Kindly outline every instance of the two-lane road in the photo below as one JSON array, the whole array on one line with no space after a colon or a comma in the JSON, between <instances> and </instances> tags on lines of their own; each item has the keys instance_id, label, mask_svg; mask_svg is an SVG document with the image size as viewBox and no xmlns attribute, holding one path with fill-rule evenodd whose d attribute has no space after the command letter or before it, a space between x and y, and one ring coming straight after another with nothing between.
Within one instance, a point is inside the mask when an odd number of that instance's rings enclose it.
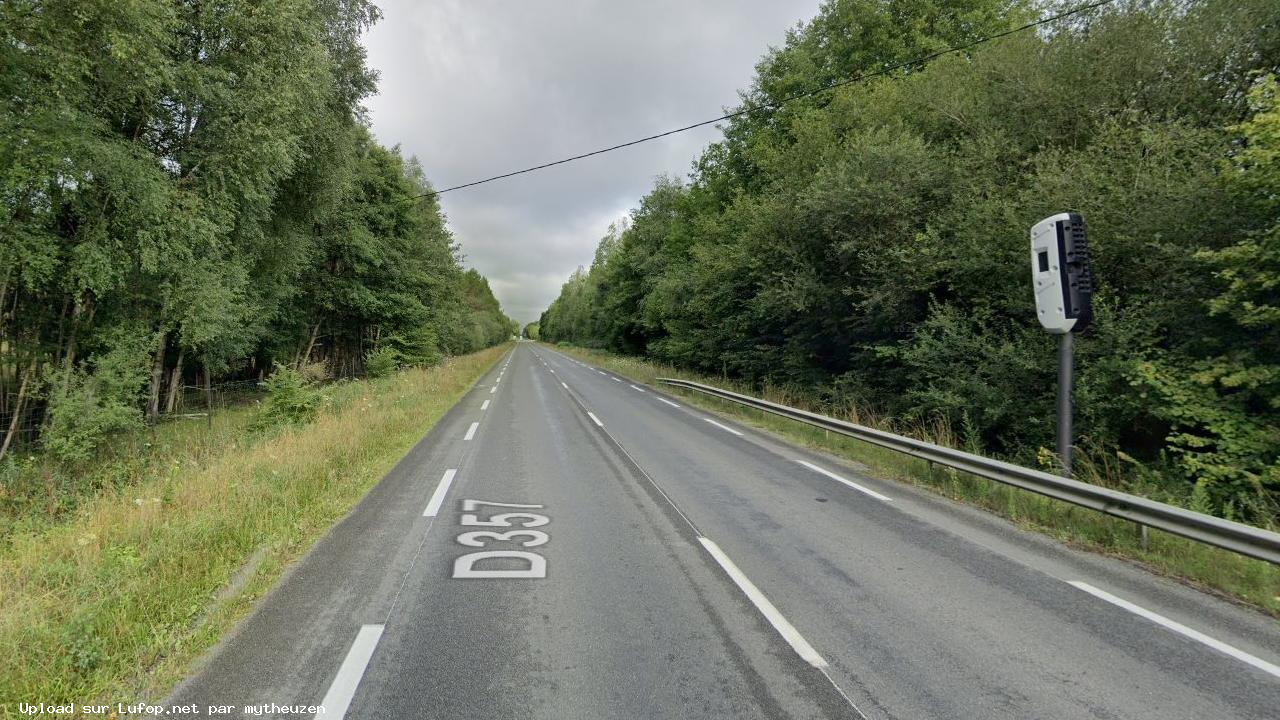
<instances>
[{"instance_id":1,"label":"two-lane road","mask_svg":"<svg viewBox=\"0 0 1280 720\"><path fill-rule=\"evenodd\" d=\"M300 563L168 702L204 705L325 705L323 717L396 718L1114 717L1125 718L1274 717L1280 700L1280 635L1264 618L1110 560L1075 552L980 513L907 487L865 477L836 462L688 407L683 402L543 347L521 343Z\"/></svg>"}]
</instances>

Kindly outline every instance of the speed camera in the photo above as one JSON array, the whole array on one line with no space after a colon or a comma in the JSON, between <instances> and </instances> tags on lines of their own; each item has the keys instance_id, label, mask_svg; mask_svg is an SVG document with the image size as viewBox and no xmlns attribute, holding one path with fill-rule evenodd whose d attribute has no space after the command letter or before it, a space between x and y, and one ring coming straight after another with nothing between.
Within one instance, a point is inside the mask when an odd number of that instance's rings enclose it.
<instances>
[{"instance_id":1,"label":"speed camera","mask_svg":"<svg viewBox=\"0 0 1280 720\"><path fill-rule=\"evenodd\" d=\"M1078 213L1060 213L1040 221L1032 227L1030 235L1031 260L1037 316L1043 327L1051 333L1062 334L1084 330L1092 321L1092 280L1090 272L1088 246L1083 218Z\"/></svg>"}]
</instances>

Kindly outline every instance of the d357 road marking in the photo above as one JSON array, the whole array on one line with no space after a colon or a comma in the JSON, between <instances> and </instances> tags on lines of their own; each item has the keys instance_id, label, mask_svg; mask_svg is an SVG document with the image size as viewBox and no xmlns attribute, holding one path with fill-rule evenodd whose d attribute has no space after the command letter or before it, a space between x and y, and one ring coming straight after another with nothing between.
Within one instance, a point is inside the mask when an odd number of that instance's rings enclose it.
<instances>
[{"instance_id":1,"label":"d357 road marking","mask_svg":"<svg viewBox=\"0 0 1280 720\"><path fill-rule=\"evenodd\" d=\"M489 528L514 528L509 530L471 530L460 533L456 539L459 544L469 547L487 547L506 544L524 548L540 547L550 540L547 532L529 529L549 525L549 516L525 510L544 509L544 505L508 503L466 499L463 503L463 513L460 519L461 526ZM546 577L546 559L542 554L525 550L501 549L488 549L461 555L454 561L452 577L460 579L540 579ZM484 561L513 560L528 567L511 568L500 562L504 567L484 569ZM513 512L499 512L482 518L481 506L489 508L505 508L521 510Z\"/></svg>"}]
</instances>

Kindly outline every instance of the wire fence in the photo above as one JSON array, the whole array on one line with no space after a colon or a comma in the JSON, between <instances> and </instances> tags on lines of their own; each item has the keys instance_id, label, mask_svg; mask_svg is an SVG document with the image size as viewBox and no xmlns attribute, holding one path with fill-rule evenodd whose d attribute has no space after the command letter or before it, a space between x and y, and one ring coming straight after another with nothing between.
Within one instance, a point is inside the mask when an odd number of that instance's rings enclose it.
<instances>
[{"instance_id":1,"label":"wire fence","mask_svg":"<svg viewBox=\"0 0 1280 720\"><path fill-rule=\"evenodd\" d=\"M212 412L251 400L260 395L260 380L250 379L215 384L207 388L202 385L182 385L171 402L166 398L162 407L161 418L179 418L203 417Z\"/></svg>"},{"instance_id":2,"label":"wire fence","mask_svg":"<svg viewBox=\"0 0 1280 720\"><path fill-rule=\"evenodd\" d=\"M154 419L155 423L205 420L211 422L215 414L255 400L261 396L260 381L255 378L202 385L181 385L172 394L167 387L160 400L159 412ZM9 445L9 452L32 448L37 445L42 431L48 420L47 398L25 398L20 411L17 391L0 394L0 444L12 433Z\"/></svg>"}]
</instances>

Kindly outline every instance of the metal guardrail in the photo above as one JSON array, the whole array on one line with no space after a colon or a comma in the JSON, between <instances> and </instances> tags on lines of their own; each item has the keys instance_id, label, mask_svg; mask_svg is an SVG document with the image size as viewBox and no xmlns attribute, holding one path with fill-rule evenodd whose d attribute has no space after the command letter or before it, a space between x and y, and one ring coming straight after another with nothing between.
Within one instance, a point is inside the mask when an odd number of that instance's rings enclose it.
<instances>
[{"instance_id":1,"label":"metal guardrail","mask_svg":"<svg viewBox=\"0 0 1280 720\"><path fill-rule=\"evenodd\" d=\"M658 382L699 392L862 440L934 463L1160 530L1275 564L1280 566L1280 533L1273 532L1039 471L875 429L866 427L694 382L670 378L657 378Z\"/></svg>"}]
</instances>

